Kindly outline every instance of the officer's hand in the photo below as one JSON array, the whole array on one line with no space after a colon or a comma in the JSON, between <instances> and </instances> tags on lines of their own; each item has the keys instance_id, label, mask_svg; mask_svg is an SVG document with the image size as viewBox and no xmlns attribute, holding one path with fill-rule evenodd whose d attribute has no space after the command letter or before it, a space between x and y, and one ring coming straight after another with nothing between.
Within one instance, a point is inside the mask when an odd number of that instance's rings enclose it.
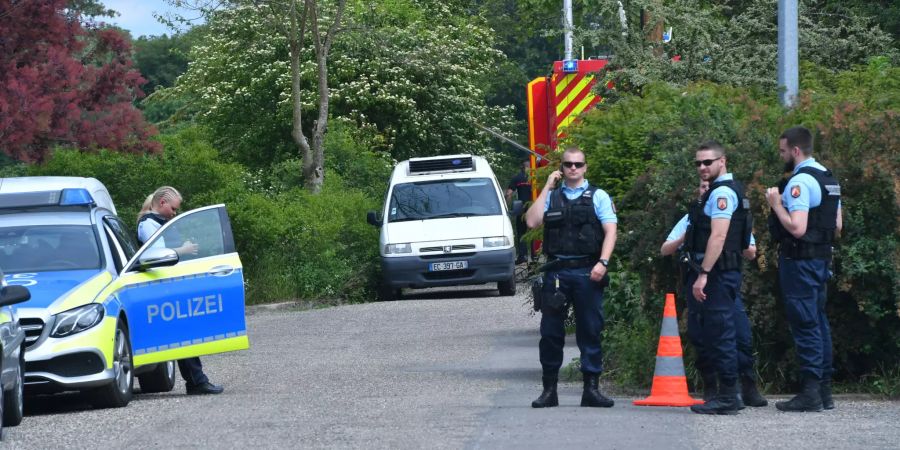
<instances>
[{"instance_id":1,"label":"officer's hand","mask_svg":"<svg viewBox=\"0 0 900 450\"><path fill-rule=\"evenodd\" d=\"M694 297L698 302L702 302L706 299L706 295L703 291L707 283L707 276L702 274L701 274L694 283L692 292Z\"/></svg>"},{"instance_id":2,"label":"officer's hand","mask_svg":"<svg viewBox=\"0 0 900 450\"><path fill-rule=\"evenodd\" d=\"M781 199L781 195L779 192L777 187L769 187L766 192L766 199L770 207L774 208L778 205L780 205Z\"/></svg>"},{"instance_id":3,"label":"officer's hand","mask_svg":"<svg viewBox=\"0 0 900 450\"><path fill-rule=\"evenodd\" d=\"M557 182L562 178L563 174L560 170L554 170L549 176L546 184L550 189L555 188Z\"/></svg>"},{"instance_id":4,"label":"officer's hand","mask_svg":"<svg viewBox=\"0 0 900 450\"><path fill-rule=\"evenodd\" d=\"M196 255L199 249L199 245L190 241L185 241L181 247L183 254L187 254Z\"/></svg>"},{"instance_id":5,"label":"officer's hand","mask_svg":"<svg viewBox=\"0 0 900 450\"><path fill-rule=\"evenodd\" d=\"M590 279L596 282L600 282L607 272L607 267L602 264L598 262L593 267L590 275Z\"/></svg>"}]
</instances>

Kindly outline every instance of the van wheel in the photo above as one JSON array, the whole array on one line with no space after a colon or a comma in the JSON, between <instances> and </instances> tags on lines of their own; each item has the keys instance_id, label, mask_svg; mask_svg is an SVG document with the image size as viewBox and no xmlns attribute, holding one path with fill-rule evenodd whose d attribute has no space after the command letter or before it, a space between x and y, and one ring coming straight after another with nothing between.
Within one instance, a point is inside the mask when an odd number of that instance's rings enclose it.
<instances>
[{"instance_id":1,"label":"van wheel","mask_svg":"<svg viewBox=\"0 0 900 450\"><path fill-rule=\"evenodd\" d=\"M175 361L165 361L167 362L158 363L152 371L138 376L139 381L142 393L155 393L168 392L172 390L176 384L175 367Z\"/></svg>"},{"instance_id":2,"label":"van wheel","mask_svg":"<svg viewBox=\"0 0 900 450\"><path fill-rule=\"evenodd\" d=\"M3 396L2 401L2 422L4 426L16 426L20 424L23 418L24 408L23 398L24 396L24 374L25 370L24 355L24 347L20 352L19 360L15 382L16 386Z\"/></svg>"},{"instance_id":3,"label":"van wheel","mask_svg":"<svg viewBox=\"0 0 900 450\"><path fill-rule=\"evenodd\" d=\"M377 296L379 301L391 301L400 299L402 290L399 288L392 288L390 285L380 284L377 290Z\"/></svg>"},{"instance_id":4,"label":"van wheel","mask_svg":"<svg viewBox=\"0 0 900 450\"><path fill-rule=\"evenodd\" d=\"M516 291L516 284L515 275L513 274L509 280L503 281L498 282L498 288L500 296L511 296L515 295Z\"/></svg>"},{"instance_id":5,"label":"van wheel","mask_svg":"<svg viewBox=\"0 0 900 450\"><path fill-rule=\"evenodd\" d=\"M133 368L132 351L126 325L120 320L117 324L113 354L113 366L115 377L108 385L95 389L92 403L97 407L106 408L125 407L133 397Z\"/></svg>"}]
</instances>

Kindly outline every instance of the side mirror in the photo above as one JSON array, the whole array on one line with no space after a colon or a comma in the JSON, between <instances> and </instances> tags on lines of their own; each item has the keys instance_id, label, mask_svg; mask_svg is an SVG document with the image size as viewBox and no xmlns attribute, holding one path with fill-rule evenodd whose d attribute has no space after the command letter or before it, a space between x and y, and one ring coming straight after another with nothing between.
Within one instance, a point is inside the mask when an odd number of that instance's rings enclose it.
<instances>
[{"instance_id":1,"label":"side mirror","mask_svg":"<svg viewBox=\"0 0 900 450\"><path fill-rule=\"evenodd\" d=\"M523 213L523 209L524 203L520 200L517 200L513 201L511 213L512 215L517 216L521 215Z\"/></svg>"},{"instance_id":2,"label":"side mirror","mask_svg":"<svg viewBox=\"0 0 900 450\"><path fill-rule=\"evenodd\" d=\"M367 222L372 225L381 227L383 223L382 220L378 217L378 213L374 211L368 211L367 214Z\"/></svg>"},{"instance_id":3,"label":"side mirror","mask_svg":"<svg viewBox=\"0 0 900 450\"><path fill-rule=\"evenodd\" d=\"M0 293L0 306L7 306L24 302L31 298L30 292L26 287L17 285L9 285L3 287Z\"/></svg>"},{"instance_id":4,"label":"side mirror","mask_svg":"<svg viewBox=\"0 0 900 450\"><path fill-rule=\"evenodd\" d=\"M179 260L179 257L175 250L168 248L149 248L138 258L137 269L143 271L157 267L171 266L177 264Z\"/></svg>"}]
</instances>

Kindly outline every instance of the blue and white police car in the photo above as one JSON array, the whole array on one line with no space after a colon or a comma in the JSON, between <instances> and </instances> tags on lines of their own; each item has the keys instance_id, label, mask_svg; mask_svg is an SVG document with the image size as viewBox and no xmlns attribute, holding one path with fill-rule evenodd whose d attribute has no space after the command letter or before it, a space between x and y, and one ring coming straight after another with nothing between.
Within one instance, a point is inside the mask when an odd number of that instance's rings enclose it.
<instances>
[{"instance_id":1,"label":"blue and white police car","mask_svg":"<svg viewBox=\"0 0 900 450\"><path fill-rule=\"evenodd\" d=\"M0 265L5 271L6 283L28 287L32 298L17 309L25 332L25 388L27 393L48 393L64 391L85 391L97 407L122 407L130 402L135 375L143 392L169 391L175 384L173 360L249 348L244 311L244 288L241 262L235 248L229 220L224 205L209 206L183 213L164 225L144 246L138 246L133 229L118 217L108 191L97 179L72 177L26 177L0 179ZM200 246L196 255L178 255L174 250L156 245L157 241L175 242L175 236L188 236Z\"/></svg>"}]
</instances>

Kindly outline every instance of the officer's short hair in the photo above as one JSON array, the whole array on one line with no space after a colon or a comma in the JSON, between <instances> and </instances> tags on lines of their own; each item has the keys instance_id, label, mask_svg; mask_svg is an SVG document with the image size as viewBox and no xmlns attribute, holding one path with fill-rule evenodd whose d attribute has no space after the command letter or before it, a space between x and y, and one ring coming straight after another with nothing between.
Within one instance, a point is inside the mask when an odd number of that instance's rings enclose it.
<instances>
[{"instance_id":1,"label":"officer's short hair","mask_svg":"<svg viewBox=\"0 0 900 450\"><path fill-rule=\"evenodd\" d=\"M569 154L579 153L583 155L583 156L586 163L586 156L582 150L577 146L573 145L568 145L565 149L563 153L564 154L568 153Z\"/></svg>"},{"instance_id":2,"label":"officer's short hair","mask_svg":"<svg viewBox=\"0 0 900 450\"><path fill-rule=\"evenodd\" d=\"M804 155L810 155L813 150L813 137L811 132L806 127L798 126L789 129L782 133L779 139L785 139L789 148L798 147Z\"/></svg>"},{"instance_id":3,"label":"officer's short hair","mask_svg":"<svg viewBox=\"0 0 900 450\"><path fill-rule=\"evenodd\" d=\"M713 140L707 140L702 143L697 147L696 151L707 151L705 150L713 151L717 157L725 156L725 150L723 146L717 141Z\"/></svg>"}]
</instances>

